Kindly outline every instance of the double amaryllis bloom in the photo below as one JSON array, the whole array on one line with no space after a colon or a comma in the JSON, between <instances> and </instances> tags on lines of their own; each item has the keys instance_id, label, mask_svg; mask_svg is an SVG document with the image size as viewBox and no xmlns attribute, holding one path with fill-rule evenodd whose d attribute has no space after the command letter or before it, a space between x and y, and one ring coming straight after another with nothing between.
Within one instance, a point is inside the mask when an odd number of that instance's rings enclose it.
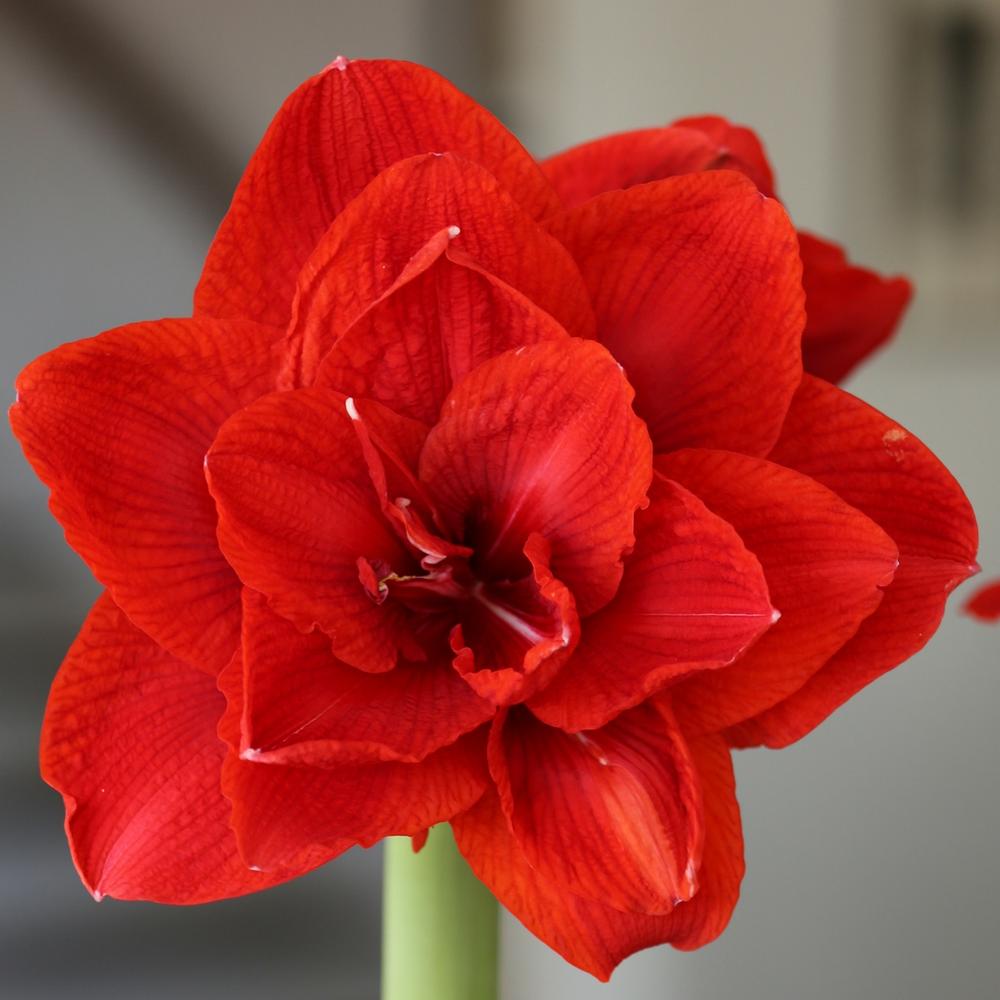
<instances>
[{"instance_id":1,"label":"double amaryllis bloom","mask_svg":"<svg viewBox=\"0 0 1000 1000\"><path fill-rule=\"evenodd\" d=\"M190 318L138 323L62 347L23 372L12 423L70 541L106 588L56 678L43 727L42 774L65 798L73 859L92 894L190 904L258 890L303 873L349 848L449 821L472 870L521 921L570 961L604 979L623 956L658 941L693 949L721 934L735 905L744 865L730 748L796 741L856 691L921 648L938 625L948 592L974 570L976 527L966 496L941 464L912 434L831 383L892 332L910 287L849 265L837 247L795 232L774 194L770 168L753 133L713 117L607 138L538 164L494 118L430 71L405 63L337 61L288 98L250 164L209 253Z\"/></svg>"}]
</instances>

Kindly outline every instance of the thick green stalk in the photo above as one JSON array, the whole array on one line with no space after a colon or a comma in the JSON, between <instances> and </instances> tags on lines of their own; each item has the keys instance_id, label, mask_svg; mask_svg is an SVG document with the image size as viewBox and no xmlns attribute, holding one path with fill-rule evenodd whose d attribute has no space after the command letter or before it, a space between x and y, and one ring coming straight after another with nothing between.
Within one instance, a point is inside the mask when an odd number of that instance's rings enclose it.
<instances>
[{"instance_id":1,"label":"thick green stalk","mask_svg":"<svg viewBox=\"0 0 1000 1000\"><path fill-rule=\"evenodd\" d=\"M477 880L458 851L448 824L442 824L432 829L426 845L419 854L413 852L409 838L391 838L385 841L383 917L382 1000L497 1000L497 945L498 917L497 904L491 893Z\"/></svg>"}]
</instances>

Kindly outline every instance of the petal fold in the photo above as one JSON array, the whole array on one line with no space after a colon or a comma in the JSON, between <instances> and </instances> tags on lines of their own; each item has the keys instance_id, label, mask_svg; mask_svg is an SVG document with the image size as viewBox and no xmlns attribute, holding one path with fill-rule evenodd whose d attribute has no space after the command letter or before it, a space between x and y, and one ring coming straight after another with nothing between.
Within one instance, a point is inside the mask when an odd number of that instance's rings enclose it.
<instances>
[{"instance_id":1,"label":"petal fold","mask_svg":"<svg viewBox=\"0 0 1000 1000\"><path fill-rule=\"evenodd\" d=\"M220 781L225 748L215 732L225 704L211 677L164 651L130 623L107 594L97 602L59 672L50 695L42 734L41 765L43 778L63 795L66 806L66 827L75 864L88 890L98 899L104 896L178 904L200 903L254 892L305 872L342 850L347 844L289 857L287 866L268 875L250 870L240 859Z\"/></svg>"},{"instance_id":2,"label":"petal fold","mask_svg":"<svg viewBox=\"0 0 1000 1000\"><path fill-rule=\"evenodd\" d=\"M770 627L776 618L761 565L730 524L710 512L693 494L674 483L658 477L651 491L651 506L636 516L636 550L627 558L622 583L612 603L585 621L580 645L555 679L528 702L529 709L545 723L570 731L596 729L666 685L695 672L726 667Z\"/></svg>"},{"instance_id":3,"label":"petal fold","mask_svg":"<svg viewBox=\"0 0 1000 1000\"><path fill-rule=\"evenodd\" d=\"M549 880L531 866L511 832L496 792L491 790L470 810L452 821L458 846L474 871L508 910L539 938L573 964L605 982L621 960L644 948L668 942L681 949L695 949L719 936L726 927L737 900L744 867L741 827L729 751L720 737L705 737L689 741L689 751L697 767L704 802L706 831L697 895L665 916L624 912L571 892L563 884Z\"/></svg>"},{"instance_id":4,"label":"petal fold","mask_svg":"<svg viewBox=\"0 0 1000 1000\"><path fill-rule=\"evenodd\" d=\"M345 842L370 846L388 835L417 836L432 825L465 811L480 798L488 783L485 764L485 727L431 754L418 763L380 762L319 766L297 766L240 757L239 721L244 707L242 669L236 660L220 675L220 687L227 699L226 717L220 730L229 745L222 772L222 790L232 804L232 824L241 856L249 864L263 871L282 871L295 857L310 856Z\"/></svg>"},{"instance_id":5,"label":"petal fold","mask_svg":"<svg viewBox=\"0 0 1000 1000\"><path fill-rule=\"evenodd\" d=\"M879 605L896 568L899 553L893 540L871 519L810 478L768 461L726 452L690 450L656 458L657 471L691 490L716 514L730 523L762 565L772 601L782 616L758 642L724 670L698 673L671 690L675 710L688 732L715 732L767 709L802 686L851 637Z\"/></svg>"},{"instance_id":6,"label":"petal fold","mask_svg":"<svg viewBox=\"0 0 1000 1000\"><path fill-rule=\"evenodd\" d=\"M763 715L731 732L734 744L783 746L801 738L856 692L921 649L939 625L949 593L979 569L975 562L979 534L972 508L958 483L923 443L893 421L856 398L820 380L806 376L793 404L783 433L771 456L774 460L813 477L879 524L898 544L900 564L880 606L861 626L856 636L796 693Z\"/></svg>"},{"instance_id":7,"label":"petal fold","mask_svg":"<svg viewBox=\"0 0 1000 1000\"><path fill-rule=\"evenodd\" d=\"M450 151L483 165L537 219L556 209L559 202L532 157L497 119L433 71L410 63L390 60L352 61L341 58L298 88L283 104L250 162L211 247L195 297L195 313L228 317L245 317L284 326L289 318L297 275L332 221L374 178L397 161L416 155Z\"/></svg>"},{"instance_id":8,"label":"petal fold","mask_svg":"<svg viewBox=\"0 0 1000 1000\"><path fill-rule=\"evenodd\" d=\"M413 652L407 616L391 603L378 604L364 587L361 565L376 566L382 576L394 569L405 571L415 563L382 513L382 507L343 397L327 390L305 389L266 395L225 423L206 459L209 485L219 510L219 543L245 585L266 595L274 610L306 633L318 626L330 636L336 656L357 667L375 672L392 668L401 649Z\"/></svg>"},{"instance_id":9,"label":"petal fold","mask_svg":"<svg viewBox=\"0 0 1000 1000\"><path fill-rule=\"evenodd\" d=\"M345 340L324 376L326 383L354 394L374 396L399 411L432 423L452 382L497 351L538 339L565 335L593 336L594 320L583 278L564 246L542 229L484 168L459 157L449 154L415 157L398 163L381 174L347 207L318 243L298 276L283 387L312 385L321 362L334 346ZM344 368L354 369L366 388L341 386ZM515 322L519 328L505 331L500 324Z\"/></svg>"},{"instance_id":10,"label":"petal fold","mask_svg":"<svg viewBox=\"0 0 1000 1000\"><path fill-rule=\"evenodd\" d=\"M215 673L225 666L239 642L239 582L219 550L216 538L217 515L204 479L203 459L221 424L237 410L273 388L276 375L275 342L281 332L246 322L179 319L134 324L62 347L34 361L18 378L18 400L11 411L12 426L35 470L52 491L50 508L66 530L67 538L133 621L173 654Z\"/></svg>"},{"instance_id":11,"label":"petal fold","mask_svg":"<svg viewBox=\"0 0 1000 1000\"><path fill-rule=\"evenodd\" d=\"M525 709L514 708L494 722L489 747L490 770L512 831L530 865L544 878L572 892L628 912L666 914L695 894L703 842L701 791L693 761L668 709L647 704L624 713L600 730L568 734L540 723Z\"/></svg>"},{"instance_id":12,"label":"petal fold","mask_svg":"<svg viewBox=\"0 0 1000 1000\"><path fill-rule=\"evenodd\" d=\"M520 580L527 570L523 547L531 533L542 535L552 548L551 574L571 588L580 616L591 613L611 599L622 576L622 559L634 543L633 514L644 503L651 476L651 447L645 428L631 409L632 390L613 358L597 343L575 339L520 348L484 363L457 385L444 405L442 420L429 434L420 460L420 473L451 532L475 547L477 570L490 580Z\"/></svg>"}]
</instances>

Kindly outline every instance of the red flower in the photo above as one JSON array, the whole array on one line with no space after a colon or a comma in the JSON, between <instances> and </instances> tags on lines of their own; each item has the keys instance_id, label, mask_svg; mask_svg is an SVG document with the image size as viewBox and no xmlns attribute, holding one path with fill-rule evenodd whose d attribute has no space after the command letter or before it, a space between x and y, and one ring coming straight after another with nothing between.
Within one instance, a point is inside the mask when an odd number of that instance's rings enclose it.
<instances>
[{"instance_id":1,"label":"red flower","mask_svg":"<svg viewBox=\"0 0 1000 1000\"><path fill-rule=\"evenodd\" d=\"M766 197L776 197L772 170L760 140L748 129L711 115L680 120L671 126L613 135L577 146L547 160L542 166L567 205L576 205L600 193L691 172L722 169L737 170L749 177ZM802 344L804 370L834 383L843 380L862 360L891 338L912 296L911 284L903 277L883 278L874 272L849 263L841 247L805 232L798 232L807 315Z\"/></svg>"},{"instance_id":2,"label":"red flower","mask_svg":"<svg viewBox=\"0 0 1000 1000\"><path fill-rule=\"evenodd\" d=\"M801 737L854 692L919 649L938 625L947 593L971 572L977 529L963 492L928 449L886 417L802 369L803 297L799 245L748 132L727 140L733 170L692 173L584 199L578 176L565 208L539 167L498 122L431 72L404 63L338 61L289 97L252 160L209 254L191 318L136 324L55 350L24 371L11 420L71 542L106 587L54 684L43 733L42 774L66 798L68 835L81 876L93 893L187 904L251 891L300 874L350 847L450 820L471 867L509 909L570 961L603 978L625 954L658 941L692 949L722 933L737 899L744 861L729 746L783 745ZM654 142L702 144L712 136L690 127L653 133Z\"/></svg>"}]
</instances>

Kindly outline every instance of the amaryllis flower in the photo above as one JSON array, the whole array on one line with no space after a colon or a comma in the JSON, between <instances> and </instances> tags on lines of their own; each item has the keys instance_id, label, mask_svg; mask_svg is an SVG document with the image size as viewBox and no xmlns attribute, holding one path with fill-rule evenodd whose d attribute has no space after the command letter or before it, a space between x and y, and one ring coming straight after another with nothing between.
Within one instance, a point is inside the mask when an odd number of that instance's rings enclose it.
<instances>
[{"instance_id":1,"label":"amaryllis flower","mask_svg":"<svg viewBox=\"0 0 1000 1000\"><path fill-rule=\"evenodd\" d=\"M977 529L965 495L936 457L892 420L801 368L805 311L799 239L755 160L737 169L699 170L622 189L622 176L575 188L540 167L493 117L431 72L406 63L337 61L288 98L251 162L209 253L190 318L134 324L57 349L21 375L12 423L72 544L106 588L57 676L45 719L42 773L64 796L74 861L92 893L186 904L245 893L303 873L350 847L451 822L468 864L504 905L568 960L604 979L623 956L658 941L694 949L722 933L737 899L744 860L729 748L796 741L860 688L919 649L938 625L948 592L972 571Z\"/></svg>"},{"instance_id":2,"label":"amaryllis flower","mask_svg":"<svg viewBox=\"0 0 1000 1000\"><path fill-rule=\"evenodd\" d=\"M670 126L622 133L582 144L548 159L542 166L566 204L574 206L600 193L690 172L721 169L736 170L748 176L765 196L776 198L773 172L760 139L748 128L715 116L683 118ZM807 232L798 232L807 314L802 343L804 371L839 383L865 358L891 338L912 296L911 284L903 277L884 278L871 270L849 263L841 247Z\"/></svg>"}]
</instances>

